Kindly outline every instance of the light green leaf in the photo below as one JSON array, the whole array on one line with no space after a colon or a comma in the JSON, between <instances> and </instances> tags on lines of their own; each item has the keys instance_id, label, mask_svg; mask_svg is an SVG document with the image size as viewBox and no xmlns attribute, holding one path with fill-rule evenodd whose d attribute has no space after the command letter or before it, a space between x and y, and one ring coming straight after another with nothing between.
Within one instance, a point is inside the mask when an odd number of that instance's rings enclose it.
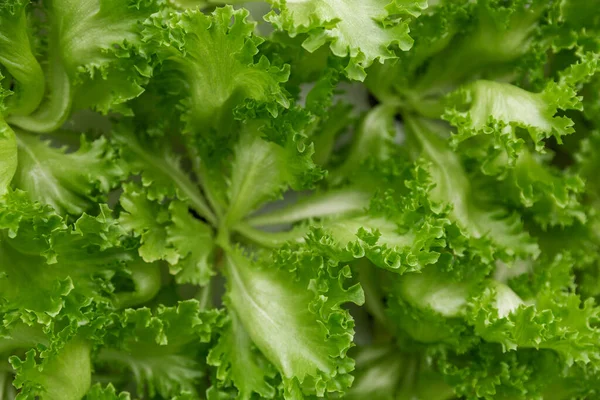
<instances>
[{"instance_id":1,"label":"light green leaf","mask_svg":"<svg viewBox=\"0 0 600 400\"><path fill-rule=\"evenodd\" d=\"M457 282L450 282L435 269L426 269L424 273L418 273L408 274L398 279L397 292L404 299L412 304L422 308L428 308L446 317L456 317L465 313L470 290L469 283Z\"/></svg>"},{"instance_id":2,"label":"light green leaf","mask_svg":"<svg viewBox=\"0 0 600 400\"><path fill-rule=\"evenodd\" d=\"M428 164L423 167L431 175L431 181L436 184L430 191L430 199L437 209L436 212L441 212L445 207L449 207L448 216L460 227L461 233L471 240L479 242L487 260L492 254L504 255L512 257L516 255L531 256L538 256L539 248L522 228L522 224L518 217L498 207L491 207L478 199L473 195L471 183L458 155L450 149L449 145L440 135L448 135L448 129L444 126L428 120L409 119L407 127L411 138L421 150L421 156Z\"/></svg>"},{"instance_id":3,"label":"light green leaf","mask_svg":"<svg viewBox=\"0 0 600 400\"><path fill-rule=\"evenodd\" d=\"M290 139L283 146L266 140L257 135L261 128L259 122L257 127L255 122L245 127L238 142L235 147L231 178L229 186L229 199L230 203L226 219L229 226L235 224L263 203L279 196L289 187L297 190L309 187L315 179L320 177L319 170L312 161L313 148Z\"/></svg>"},{"instance_id":4,"label":"light green leaf","mask_svg":"<svg viewBox=\"0 0 600 400\"><path fill-rule=\"evenodd\" d=\"M527 130L532 141L538 151L542 151L544 145L542 140L552 136L561 144L562 137L573 132L573 122L565 116L556 116L558 110L577 109L581 107L575 91L569 87L551 82L544 91L535 94L510 84L491 81L478 80L463 87L449 96L449 107L443 117L459 129L452 142L457 144L478 135L493 135L492 154L503 150L513 163L519 149L525 142L516 135L516 128L522 128Z\"/></svg>"},{"instance_id":5,"label":"light green leaf","mask_svg":"<svg viewBox=\"0 0 600 400\"><path fill-rule=\"evenodd\" d=\"M119 220L121 224L126 230L133 231L135 236L139 236L141 245L138 250L141 257L147 262L153 262L159 260L165 260L174 265L178 259L177 251L169 245L166 228L170 218L168 211L165 207L155 202L148 200L144 191L132 184L124 185L124 192L120 199L120 203L125 212L121 214Z\"/></svg>"},{"instance_id":6,"label":"light green leaf","mask_svg":"<svg viewBox=\"0 0 600 400\"><path fill-rule=\"evenodd\" d=\"M444 245L444 226L449 222L443 219L435 220L424 218L418 226L406 227L382 216L366 214L348 218L327 220L314 224L315 228L308 234L306 240L308 249L326 254L340 261L347 262L357 258L366 257L379 267L393 271L401 274L408 271L418 271L426 265L436 262L440 254L434 249Z\"/></svg>"},{"instance_id":7,"label":"light green leaf","mask_svg":"<svg viewBox=\"0 0 600 400\"><path fill-rule=\"evenodd\" d=\"M174 247L180 260L171 263L170 270L178 283L190 283L198 285L203 285L207 284L215 273L212 268L213 263L211 257L214 245L213 241L211 228L207 225L194 218L189 212L185 204L178 202L172 202L169 207L172 223L166 229L168 237L167 242Z\"/></svg>"},{"instance_id":8,"label":"light green leaf","mask_svg":"<svg viewBox=\"0 0 600 400\"><path fill-rule=\"evenodd\" d=\"M46 358L38 365L36 361L36 350L29 350L24 361L15 356L11 357L10 361L17 374L14 385L21 390L17 396L18 400L32 400L38 398L53 400L80 400L90 388L91 382L91 375L90 344L80 338L75 338L64 346L58 353Z\"/></svg>"},{"instance_id":9,"label":"light green leaf","mask_svg":"<svg viewBox=\"0 0 600 400\"><path fill-rule=\"evenodd\" d=\"M443 2L438 9L439 15L433 14L430 20L422 27L416 29L417 33L423 32L427 35L433 35L433 41L427 36L420 38L422 47L417 49L415 66L424 65L425 71L415 77L415 81L405 81L415 89L413 94L423 99L432 96L442 95L462 84L483 75L503 77L516 70L515 63L529 56L537 62L537 57L541 57L551 44L549 40L537 40L541 28L546 22L544 16L554 3L543 0L518 0L507 2L492 0L474 2ZM526 65L535 73L540 66L540 62Z\"/></svg>"},{"instance_id":10,"label":"light green leaf","mask_svg":"<svg viewBox=\"0 0 600 400\"><path fill-rule=\"evenodd\" d=\"M284 380L285 398L294 398L302 391L322 396L326 392L342 390L350 385L352 378L346 374L352 370L353 363L345 354L350 345L352 334L352 323L347 312L339 307L346 302L361 304L364 300L362 291L357 285L345 290L342 283L349 274L348 267L337 269L332 266L326 267L319 258L300 260L294 265L282 260L282 266L257 264L236 251L228 251L226 261L228 284L227 303L235 312L248 336L265 357L276 367Z\"/></svg>"},{"instance_id":11,"label":"light green leaf","mask_svg":"<svg viewBox=\"0 0 600 400\"><path fill-rule=\"evenodd\" d=\"M264 398L274 398L276 390L268 381L274 377L275 373L272 366L257 352L250 338L242 326L235 312L229 311L229 318L221 329L221 333L219 341L209 354L208 363L217 367L217 377L224 387L233 382L239 393L237 397L241 400L250 400L254 392Z\"/></svg>"},{"instance_id":12,"label":"light green leaf","mask_svg":"<svg viewBox=\"0 0 600 400\"><path fill-rule=\"evenodd\" d=\"M235 10L230 6L215 9L209 16L198 10L188 10L181 13L165 13L156 14L145 23L143 34L145 42L154 47L162 63L162 72L172 85L181 88L186 94L183 106L186 111L184 115L188 130L195 133L207 133L213 129L219 132L229 127L232 120L232 110L247 100L253 100L260 104L265 104L274 114L278 104L287 108L289 102L279 84L285 82L289 73L289 68L276 68L262 55L256 64L253 59L258 52L257 47L263 40L252 35L256 23L247 21L249 13L246 9Z\"/></svg>"},{"instance_id":13,"label":"light green leaf","mask_svg":"<svg viewBox=\"0 0 600 400\"><path fill-rule=\"evenodd\" d=\"M525 149L521 149L513 169L509 169L506 174L498 185L498 189L511 204L521 204L526 207L524 211L532 214L534 220L544 228L559 225L570 225L577 221L584 223L587 218L581 198L586 188L582 177L569 171L564 171L554 167L545 159L541 156Z\"/></svg>"},{"instance_id":14,"label":"light green leaf","mask_svg":"<svg viewBox=\"0 0 600 400\"><path fill-rule=\"evenodd\" d=\"M369 0L361 1L338 1L308 0L292 1L270 0L278 12L274 11L265 17L278 28L287 32L292 37L301 34L308 34L308 38L303 42L303 47L312 52L329 42L331 51L338 57L349 57L350 61L346 69L348 75L351 79L362 80L366 77L365 68L369 67L376 60L382 63L386 60L395 58L394 52L391 48L395 45L405 52L411 48L413 41L409 34L408 22L411 16L418 16L427 5L425 1Z\"/></svg>"},{"instance_id":15,"label":"light green leaf","mask_svg":"<svg viewBox=\"0 0 600 400\"><path fill-rule=\"evenodd\" d=\"M109 191L113 189L125 176L122 165L116 158L116 153L110 146L106 139L102 138L90 143L82 135L80 147L75 152L67 152L67 148L57 148L35 136L18 130L17 141L19 152L19 164L13 185L17 188L25 190L29 195L32 201L38 201L51 206L59 213L79 214L90 209L97 202L105 202Z\"/></svg>"},{"instance_id":16,"label":"light green leaf","mask_svg":"<svg viewBox=\"0 0 600 400\"><path fill-rule=\"evenodd\" d=\"M249 218L247 222L254 226L264 226L293 223L304 220L315 218L323 218L359 212L368 207L371 196L368 192L364 192L354 188L349 188L336 191L330 191L310 196L302 199L292 205L273 211L256 215Z\"/></svg>"},{"instance_id":17,"label":"light green leaf","mask_svg":"<svg viewBox=\"0 0 600 400\"><path fill-rule=\"evenodd\" d=\"M186 204L180 201L174 200L167 205L148 200L145 192L132 184L127 184L120 201L125 212L120 215L120 223L126 229L133 232L135 236L139 236L141 245L138 249L139 254L147 263L165 259L169 264L170 270L178 283L191 283L199 285L206 285L214 274L211 257L214 247L211 228L207 225L196 219L189 212Z\"/></svg>"}]
</instances>

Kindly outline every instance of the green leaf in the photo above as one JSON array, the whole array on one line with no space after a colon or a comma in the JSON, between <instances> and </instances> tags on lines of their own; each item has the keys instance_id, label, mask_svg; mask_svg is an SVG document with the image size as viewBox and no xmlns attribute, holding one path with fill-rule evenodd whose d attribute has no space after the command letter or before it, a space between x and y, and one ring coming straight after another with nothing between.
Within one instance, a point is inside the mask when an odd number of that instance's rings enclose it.
<instances>
[{"instance_id":1,"label":"green leaf","mask_svg":"<svg viewBox=\"0 0 600 400\"><path fill-rule=\"evenodd\" d=\"M499 289L501 285L483 292L481 296L474 299L471 320L475 327L477 334L489 341L501 343L504 348L513 349L530 347L538 349L547 349L556 351L561 357L563 362L570 367L574 362L589 363L598 363L597 351L599 331L592 326L598 317L599 309L594 306L594 302L591 298L583 302L577 294L559 292L546 289L541 291L537 295L532 306L522 305L518 307L511 306L510 313L502 312L503 303L507 301L504 294ZM491 309L484 304L489 302L492 297L496 305ZM506 287L503 291L511 291ZM511 293L510 298L515 296Z\"/></svg>"},{"instance_id":2,"label":"green leaf","mask_svg":"<svg viewBox=\"0 0 600 400\"><path fill-rule=\"evenodd\" d=\"M126 392L122 392L118 393L113 385L109 383L104 389L99 383L93 385L84 398L86 400L130 400L130 395Z\"/></svg>"},{"instance_id":3,"label":"green leaf","mask_svg":"<svg viewBox=\"0 0 600 400\"><path fill-rule=\"evenodd\" d=\"M353 367L353 361L346 356L346 351L351 345L353 324L347 311L339 307L346 302L361 304L364 300L362 290L356 285L346 289L342 285L351 272L348 267L340 268L328 264L320 257L307 257L294 262L282 259L281 264L255 263L237 251L227 251L226 262L228 285L227 303L240 319L241 326L258 349L275 367L284 381L285 398L299 398L301 392L323 396L325 392L338 392L349 386L352 380L348 373Z\"/></svg>"},{"instance_id":4,"label":"green leaf","mask_svg":"<svg viewBox=\"0 0 600 400\"><path fill-rule=\"evenodd\" d=\"M395 398L395 393L401 382L403 370L403 364L398 355L394 350L392 346L385 346L377 347L373 346L372 348L361 348L356 357L357 364L356 379L346 398L351 399L359 399L367 397L372 397L384 400L391 400Z\"/></svg>"},{"instance_id":5,"label":"green leaf","mask_svg":"<svg viewBox=\"0 0 600 400\"><path fill-rule=\"evenodd\" d=\"M169 262L171 272L178 283L191 283L201 285L207 284L214 273L210 258L214 247L211 229L207 225L195 219L189 212L185 203L174 200L167 206L148 200L145 192L133 184L124 185L125 191L119 202L125 211L120 217L120 223L126 229L131 231L140 238L139 256L147 262L162 260Z\"/></svg>"},{"instance_id":6,"label":"green leaf","mask_svg":"<svg viewBox=\"0 0 600 400\"><path fill-rule=\"evenodd\" d=\"M29 314L31 319L47 325L62 311L70 319L86 322L88 318L80 311L94 302L103 304L110 303L110 295L115 289L110 283L110 278L132 258L124 242L124 232L110 216L110 209L104 205L99 216L82 215L73 226L68 226L63 219L46 206L30 202L22 192L9 192L1 199L0 216L0 272L0 310L6 319L9 315Z\"/></svg>"},{"instance_id":7,"label":"green leaf","mask_svg":"<svg viewBox=\"0 0 600 400\"><path fill-rule=\"evenodd\" d=\"M569 225L576 221L585 222L587 218L581 198L585 190L585 184L580 175L557 169L539 155L523 149L519 152L514 168L510 169L498 185L498 190L510 204L524 207L524 212L532 215L534 220L544 228L559 225Z\"/></svg>"},{"instance_id":8,"label":"green leaf","mask_svg":"<svg viewBox=\"0 0 600 400\"><path fill-rule=\"evenodd\" d=\"M238 391L238 398L244 400L250 400L254 392L264 398L274 398L276 390L269 382L275 375L274 369L255 348L251 339L241 325L240 321L235 312L230 310L228 319L224 322L218 343L210 352L208 356L208 364L218 367L217 378L225 387L233 383Z\"/></svg>"},{"instance_id":9,"label":"green leaf","mask_svg":"<svg viewBox=\"0 0 600 400\"><path fill-rule=\"evenodd\" d=\"M408 24L411 17L417 17L428 4L424 1L404 1L374 0L346 3L330 3L320 0L304 0L291 2L272 0L271 2L278 12L273 11L265 18L279 29L283 30L293 37L302 34L308 34L307 38L302 44L304 48L311 52L328 43L332 53L338 57L349 57L349 62L346 69L349 78L363 81L366 75L364 70L375 61L383 62L396 57L392 47L397 47L404 51L411 49L413 41L409 34Z\"/></svg>"},{"instance_id":10,"label":"green leaf","mask_svg":"<svg viewBox=\"0 0 600 400\"><path fill-rule=\"evenodd\" d=\"M17 144L15 135L11 128L0 118L0 195L4 194L8 188L16 171L18 163L17 162Z\"/></svg>"},{"instance_id":11,"label":"green leaf","mask_svg":"<svg viewBox=\"0 0 600 400\"><path fill-rule=\"evenodd\" d=\"M32 203L28 198L27 194L22 191L18 191L8 190L0 199L2 206L0 209L0 226L9 239L14 239L17 235L25 236L30 240L33 247L39 250L44 250L48 248L51 236L54 231L66 229L66 225L62 217L57 214L51 207L38 203Z\"/></svg>"},{"instance_id":12,"label":"green leaf","mask_svg":"<svg viewBox=\"0 0 600 400\"><path fill-rule=\"evenodd\" d=\"M177 262L172 265L170 269L175 278L178 283L190 283L198 285L206 285L215 273L212 269L212 261L211 256L214 247L211 229L205 224L192 217L184 203L172 202L169 209L173 223L166 228L168 237L168 241L174 248L180 258Z\"/></svg>"},{"instance_id":13,"label":"green leaf","mask_svg":"<svg viewBox=\"0 0 600 400\"><path fill-rule=\"evenodd\" d=\"M82 135L80 147L75 152L67 152L67 147L59 148L53 147L50 142L45 142L34 136L18 130L17 141L19 152L19 164L13 184L14 187L25 190L29 195L32 201L38 201L51 205L59 214L79 214L88 210L98 202L106 202L109 191L116 187L125 176L122 164L117 160L117 154L104 137L89 143Z\"/></svg>"},{"instance_id":14,"label":"green leaf","mask_svg":"<svg viewBox=\"0 0 600 400\"><path fill-rule=\"evenodd\" d=\"M561 144L562 137L573 132L573 122L565 116L555 116L558 109L576 109L581 106L575 92L571 89L552 83L541 93L532 93L510 84L479 80L465 86L451 95L448 101L451 106L443 117L459 129L452 142L457 144L478 135L493 135L492 156L502 151L509 159L509 163L514 163L518 150L523 146L524 141L516 135L516 128L526 129L538 152L543 149L543 140L553 136Z\"/></svg>"},{"instance_id":15,"label":"green leaf","mask_svg":"<svg viewBox=\"0 0 600 400\"><path fill-rule=\"evenodd\" d=\"M42 100L44 93L45 78L41 66L35 56L34 44L32 38L34 34L28 20L28 14L29 0L8 0L0 4L0 63L6 70L14 82L13 92L5 104L8 114L21 115L26 115L34 111Z\"/></svg>"},{"instance_id":16,"label":"green leaf","mask_svg":"<svg viewBox=\"0 0 600 400\"><path fill-rule=\"evenodd\" d=\"M260 104L265 104L275 115L277 104L287 108L289 102L279 84L285 82L289 73L289 67L279 68L270 64L266 57L262 56L255 63L255 57L258 53L257 46L264 40L253 35L255 23L247 21L249 12L245 9L235 10L230 6L215 9L209 16L198 10L187 10L181 13L171 13L165 12L153 15L144 25L143 40L155 49L161 61L161 73L168 78L172 85L185 93L182 103L187 130L196 133L207 133L213 129L219 131L229 126L232 119L232 110L247 100L252 100Z\"/></svg>"},{"instance_id":17,"label":"green leaf","mask_svg":"<svg viewBox=\"0 0 600 400\"><path fill-rule=\"evenodd\" d=\"M0 357L0 398L119 400L142 399L201 400L265 399L498 400L596 400L600 391L600 209L600 94L600 21L593 5L580 0L431 0L427 6L420 0L269 0L257 5L235 0L0 0ZM72 132L85 132L80 144Z\"/></svg>"},{"instance_id":18,"label":"green leaf","mask_svg":"<svg viewBox=\"0 0 600 400\"><path fill-rule=\"evenodd\" d=\"M26 353L26 359L22 360L15 356L11 357L10 361L17 374L14 383L16 388L21 389L17 396L19 400L42 398L50 400L80 400L88 390L91 384L91 375L90 344L80 338L75 338L64 346L58 353L42 360L39 365L36 361L36 351L32 349Z\"/></svg>"},{"instance_id":19,"label":"green leaf","mask_svg":"<svg viewBox=\"0 0 600 400\"><path fill-rule=\"evenodd\" d=\"M359 212L365 209L369 206L369 202L372 196L367 192L362 191L357 188L346 188L339 190L315 194L305 198L301 199L296 203L286 207L272 211L258 214L249 218L247 222L254 226L266 226L293 223L307 219L332 217Z\"/></svg>"},{"instance_id":20,"label":"green leaf","mask_svg":"<svg viewBox=\"0 0 600 400\"><path fill-rule=\"evenodd\" d=\"M542 0L517 0L509 2L498 0L486 0L475 3L464 2L443 6L440 11L442 17L437 19L433 16L426 29L420 28L425 35L435 34L433 42L427 42L427 35L416 60L421 64L427 56L431 56L425 65L425 71L416 77L416 82L407 81L409 85L414 87L414 94L422 99L431 96L443 95L458 85L482 75L504 76L510 71L515 71L514 63L531 55L535 58L538 52L542 54L549 46L550 42L542 40L534 40L539 38L541 26L545 24L544 16L553 3ZM442 32L434 29L436 23Z\"/></svg>"},{"instance_id":21,"label":"green leaf","mask_svg":"<svg viewBox=\"0 0 600 400\"><path fill-rule=\"evenodd\" d=\"M416 147L420 148L421 156L427 163L423 167L435 185L429 192L429 197L436 213L442 212L448 206L448 217L459 226L460 232L474 244L479 243L483 252L483 257L489 259L494 253L501 257L506 256L537 256L539 248L522 228L522 224L517 215L511 214L499 207L492 207L474 196L471 187L471 183L458 155L451 150L449 144L445 143L440 134L448 134L447 128L432 121L411 119L408 124L408 132Z\"/></svg>"},{"instance_id":22,"label":"green leaf","mask_svg":"<svg viewBox=\"0 0 600 400\"><path fill-rule=\"evenodd\" d=\"M445 379L454 389L457 395L469 399L492 399L500 397L518 399L542 398L566 399L580 390L565 390L559 386L551 388L555 383L562 382L563 376L581 373L581 371L562 370L555 355L548 351L536 351L504 352L500 346L487 343L483 343L467 352L457 353L450 351L442 353L438 359L439 367Z\"/></svg>"},{"instance_id":23,"label":"green leaf","mask_svg":"<svg viewBox=\"0 0 600 400\"><path fill-rule=\"evenodd\" d=\"M598 275L600 263L600 237L598 229L600 221L597 214L593 214L589 216L585 223L575 223L570 226L549 228L544 230L538 229L535 233L543 253L550 257L560 257L564 254L569 254L572 259L568 275L570 276L572 266L577 269L578 278L577 287L583 298L591 297L595 296L598 290ZM567 280L563 280L563 284L567 284Z\"/></svg>"},{"instance_id":24,"label":"green leaf","mask_svg":"<svg viewBox=\"0 0 600 400\"><path fill-rule=\"evenodd\" d=\"M314 160L317 165L324 166L331 160L337 141L347 130L349 124L353 121L354 117L351 105L340 102L324 110L325 114L318 119L315 123L311 138L314 142L315 150ZM319 101L319 99L315 99L315 103L314 107L318 109L324 106ZM310 100L310 94L306 101Z\"/></svg>"},{"instance_id":25,"label":"green leaf","mask_svg":"<svg viewBox=\"0 0 600 400\"><path fill-rule=\"evenodd\" d=\"M391 345L372 345L360 347L356 356L357 367L356 374L356 380L345 398L352 400L356 399L373 398L384 400L400 399L405 400L416 398L439 400L448 400L455 397L451 387L444 382L441 375L430 366L426 361L420 358L424 356L417 352L408 352L404 353Z\"/></svg>"},{"instance_id":26,"label":"green leaf","mask_svg":"<svg viewBox=\"0 0 600 400\"><path fill-rule=\"evenodd\" d=\"M202 344L210 341L213 327L220 314L215 310L202 312L196 300L181 301L174 307L161 306L154 312L147 308L128 309L118 316L114 325L107 330L104 346L98 355L98 361L116 374L120 373L119 366L123 366L131 372L137 385L138 396L148 396L152 398L158 395L169 398L178 394L189 393L191 399L199 398L195 387L201 377L205 375L203 366L199 361L205 350Z\"/></svg>"},{"instance_id":27,"label":"green leaf","mask_svg":"<svg viewBox=\"0 0 600 400\"><path fill-rule=\"evenodd\" d=\"M408 274L399 279L396 292L404 299L417 307L430 309L446 317L455 317L465 313L471 285L467 282L449 282L447 278L434 269L426 269L424 273Z\"/></svg>"},{"instance_id":28,"label":"green leaf","mask_svg":"<svg viewBox=\"0 0 600 400\"><path fill-rule=\"evenodd\" d=\"M394 140L396 136L396 129L394 118L397 111L395 106L389 105L379 105L367 113L360 123L353 139L353 141L343 164L338 169L334 170L331 177L334 182L339 179L356 173L356 171L368 157L379 160L385 160L392 156L391 146L394 146Z\"/></svg>"},{"instance_id":29,"label":"green leaf","mask_svg":"<svg viewBox=\"0 0 600 400\"><path fill-rule=\"evenodd\" d=\"M306 236L307 248L327 255L333 258L344 262L348 262L358 258L366 257L379 267L393 271L401 274L408 271L418 271L426 265L437 262L440 254L435 249L444 245L444 227L448 221L443 219L438 219L423 218L416 226L408 227L391 219L376 215L359 215L354 217L332 220L327 220L314 224L315 228Z\"/></svg>"},{"instance_id":30,"label":"green leaf","mask_svg":"<svg viewBox=\"0 0 600 400\"><path fill-rule=\"evenodd\" d=\"M178 257L176 251L168 244L166 227L170 217L168 211L165 207L155 202L148 200L144 191L139 189L133 184L129 184L124 187L124 192L120 199L120 203L125 212L120 215L119 220L121 224L126 230L133 231L134 235L140 237L139 255L147 262L153 262L159 260L165 260L172 264L176 264Z\"/></svg>"},{"instance_id":31,"label":"green leaf","mask_svg":"<svg viewBox=\"0 0 600 400\"><path fill-rule=\"evenodd\" d=\"M119 153L130 173L141 175L141 182L146 190L148 199L161 201L168 197L188 202L191 207L211 223L215 223L215 217L207 204L198 187L181 165L181 157L173 148L173 144L168 142L165 138L155 138L148 135L136 133L129 120L128 122L120 125L112 132L112 137L119 149Z\"/></svg>"},{"instance_id":32,"label":"green leaf","mask_svg":"<svg viewBox=\"0 0 600 400\"><path fill-rule=\"evenodd\" d=\"M439 269L428 267L423 274L408 274L396 279L392 290L397 302L391 303L391 314L398 325L417 340L437 342L442 341L455 345L452 340L458 340L457 345L468 346L470 334L486 341L501 344L504 350L540 349L553 350L559 355L564 366L569 367L575 362L593 365L597 363L598 336L600 332L594 325L598 317L599 308L594 305L593 299L582 301L577 294L568 292L573 283L571 258L558 257L550 261L544 258L537 261L534 268L518 278L518 288L522 298L506 284L493 279L452 281ZM414 324L421 324L417 330Z\"/></svg>"},{"instance_id":33,"label":"green leaf","mask_svg":"<svg viewBox=\"0 0 600 400\"><path fill-rule=\"evenodd\" d=\"M138 25L159 8L154 1L120 0L95 0L78 5L71 0L55 0L44 3L45 16L44 26L47 37L47 59L46 78L48 97L32 115L11 117L10 122L24 129L35 132L49 132L61 126L69 116L72 108L92 108L103 113L111 110L127 114L129 110L124 103L140 95L151 73L152 69L141 53L142 43Z\"/></svg>"},{"instance_id":34,"label":"green leaf","mask_svg":"<svg viewBox=\"0 0 600 400\"><path fill-rule=\"evenodd\" d=\"M581 178L586 180L587 193L597 204L600 203L600 184L595 175L600 165L600 157L598 157L598 153L600 150L600 132L595 132L587 138L581 141L581 147L576 155L577 161L577 169Z\"/></svg>"},{"instance_id":35,"label":"green leaf","mask_svg":"<svg viewBox=\"0 0 600 400\"><path fill-rule=\"evenodd\" d=\"M234 150L234 158L232 165L231 179L229 185L229 207L225 221L231 226L236 223L265 202L279 196L289 187L296 190L310 188L314 181L322 177L322 172L312 162L313 147L292 139L287 140L283 145L267 141L256 134L261 130L261 121L245 127Z\"/></svg>"},{"instance_id":36,"label":"green leaf","mask_svg":"<svg viewBox=\"0 0 600 400\"><path fill-rule=\"evenodd\" d=\"M150 264L146 263L141 260L137 260L127 264L127 271L134 287L127 291L123 290L116 293L114 301L115 307L120 308L130 307L145 303L152 299L157 295L161 288L161 273L160 266L156 263Z\"/></svg>"}]
</instances>

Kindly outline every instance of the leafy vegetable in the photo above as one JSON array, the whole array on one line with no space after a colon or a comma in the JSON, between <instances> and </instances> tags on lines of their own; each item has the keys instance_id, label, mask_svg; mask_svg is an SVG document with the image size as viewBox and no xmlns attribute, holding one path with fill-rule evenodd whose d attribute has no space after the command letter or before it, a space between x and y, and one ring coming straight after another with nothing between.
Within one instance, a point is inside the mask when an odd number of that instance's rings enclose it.
<instances>
[{"instance_id":1,"label":"leafy vegetable","mask_svg":"<svg viewBox=\"0 0 600 400\"><path fill-rule=\"evenodd\" d=\"M249 4L234 0L0 0L0 356L0 399L97 400L166 399L179 400L270 399L561 400L596 399L600 391L600 205L600 23L594 2L571 0L345 0L271 0Z\"/></svg>"}]
</instances>

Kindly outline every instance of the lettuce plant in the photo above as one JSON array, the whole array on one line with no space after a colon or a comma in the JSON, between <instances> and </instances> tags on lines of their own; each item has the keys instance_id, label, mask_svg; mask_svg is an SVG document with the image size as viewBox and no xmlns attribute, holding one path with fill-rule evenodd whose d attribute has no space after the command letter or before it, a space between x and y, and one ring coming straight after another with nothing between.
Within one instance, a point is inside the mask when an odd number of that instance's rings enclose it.
<instances>
[{"instance_id":1,"label":"lettuce plant","mask_svg":"<svg viewBox=\"0 0 600 400\"><path fill-rule=\"evenodd\" d=\"M217 0L0 0L0 356L0 399L87 400L165 399L306 399L441 400L478 399L567 400L600 398L600 208L600 4L593 0L275 0L247 5Z\"/></svg>"}]
</instances>

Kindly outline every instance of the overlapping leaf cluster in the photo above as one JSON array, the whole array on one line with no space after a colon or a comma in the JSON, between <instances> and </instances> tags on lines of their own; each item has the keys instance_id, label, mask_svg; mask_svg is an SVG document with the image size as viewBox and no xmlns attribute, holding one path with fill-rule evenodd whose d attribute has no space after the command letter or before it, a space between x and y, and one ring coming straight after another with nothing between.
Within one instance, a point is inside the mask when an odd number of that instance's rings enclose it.
<instances>
[{"instance_id":1,"label":"overlapping leaf cluster","mask_svg":"<svg viewBox=\"0 0 600 400\"><path fill-rule=\"evenodd\" d=\"M0 0L0 356L0 398L64 400L189 399L311 399L315 398L456 400L461 399L592 399L600 396L600 181L600 3L578 0L481 0L477 1L363 0L272 0L245 8L239 1L195 0Z\"/></svg>"}]
</instances>

